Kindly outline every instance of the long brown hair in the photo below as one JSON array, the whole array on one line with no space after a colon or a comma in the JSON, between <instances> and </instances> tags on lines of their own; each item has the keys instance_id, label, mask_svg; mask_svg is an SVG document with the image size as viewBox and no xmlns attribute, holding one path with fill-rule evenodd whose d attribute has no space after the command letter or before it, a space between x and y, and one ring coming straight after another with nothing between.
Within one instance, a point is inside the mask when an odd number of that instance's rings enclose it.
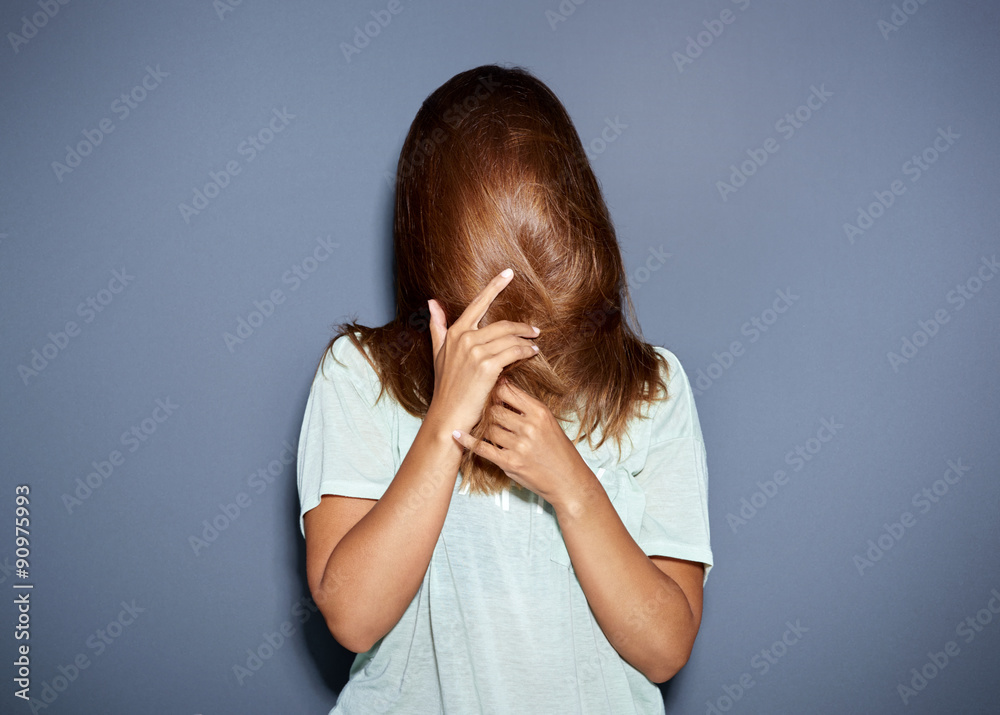
<instances>
[{"instance_id":1,"label":"long brown hair","mask_svg":"<svg viewBox=\"0 0 1000 715\"><path fill-rule=\"evenodd\" d=\"M515 276L488 309L479 327L501 320L524 321L540 327L537 355L507 365L501 376L547 405L560 422L577 422L576 444L585 437L593 450L611 436L620 450L628 421L640 414L641 403L656 400L658 387L666 400L668 363L642 337L628 289L619 245L602 193L569 115L552 90L524 69L485 65L459 73L428 96L417 113L403 145L396 174L394 238L396 298L396 318L380 328L340 322L327 350L344 334L363 353L381 378L380 400L386 388L408 413L423 419L433 396L434 371L427 299L434 297L442 306L449 326L494 276L510 266ZM498 466L466 449L459 469L473 493L491 494L516 485ZM471 431L480 440L490 427L488 414ZM494 387L487 404L501 404ZM602 433L595 446L592 433Z\"/></svg>"}]
</instances>

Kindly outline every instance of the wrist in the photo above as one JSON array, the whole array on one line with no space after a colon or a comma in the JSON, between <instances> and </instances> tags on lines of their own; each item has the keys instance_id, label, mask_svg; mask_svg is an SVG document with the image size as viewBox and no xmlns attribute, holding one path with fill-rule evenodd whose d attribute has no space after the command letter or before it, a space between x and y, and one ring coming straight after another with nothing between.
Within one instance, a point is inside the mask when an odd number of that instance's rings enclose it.
<instances>
[{"instance_id":1,"label":"wrist","mask_svg":"<svg viewBox=\"0 0 1000 715\"><path fill-rule=\"evenodd\" d=\"M603 498L607 499L606 491L593 471L585 463L574 471L572 476L562 487L558 492L542 495L545 500L551 504L556 514L557 519L561 525L569 520L582 518L591 511L597 499Z\"/></svg>"},{"instance_id":2,"label":"wrist","mask_svg":"<svg viewBox=\"0 0 1000 715\"><path fill-rule=\"evenodd\" d=\"M454 419L448 414L435 410L432 403L422 422L419 432L423 433L435 443L446 448L453 448L456 453L461 455L464 449L462 445L456 441L452 434L456 428Z\"/></svg>"}]
</instances>

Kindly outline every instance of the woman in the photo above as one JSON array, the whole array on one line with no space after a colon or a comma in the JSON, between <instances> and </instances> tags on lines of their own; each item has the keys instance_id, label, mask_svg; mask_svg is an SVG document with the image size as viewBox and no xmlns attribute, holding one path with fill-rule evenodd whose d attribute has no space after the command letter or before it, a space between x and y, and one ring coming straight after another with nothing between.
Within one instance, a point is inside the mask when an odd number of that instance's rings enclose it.
<instances>
[{"instance_id":1,"label":"woman","mask_svg":"<svg viewBox=\"0 0 1000 715\"><path fill-rule=\"evenodd\" d=\"M397 170L395 226L396 318L379 328L344 323L326 349L312 384L299 440L298 480L310 591L336 640L358 654L333 713L391 712L408 713L656 713L665 710L656 683L668 680L686 663L700 625L703 586L711 567L704 444L690 385L673 352L643 342L622 317L623 303L634 321L620 249L598 184L565 107L544 84L520 68L482 66L456 75L424 100L405 141Z\"/></svg>"}]
</instances>

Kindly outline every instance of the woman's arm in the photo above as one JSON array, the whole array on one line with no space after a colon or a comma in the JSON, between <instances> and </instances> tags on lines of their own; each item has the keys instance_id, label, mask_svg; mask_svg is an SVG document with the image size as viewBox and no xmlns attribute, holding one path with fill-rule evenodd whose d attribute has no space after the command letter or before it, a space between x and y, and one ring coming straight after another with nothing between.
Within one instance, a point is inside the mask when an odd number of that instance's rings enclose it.
<instances>
[{"instance_id":1,"label":"woman's arm","mask_svg":"<svg viewBox=\"0 0 1000 715\"><path fill-rule=\"evenodd\" d=\"M354 652L366 652L396 624L415 595L425 575L449 507L463 452L450 433L455 427L470 429L480 419L485 402L502 369L511 362L535 356L537 348L527 339L537 337L537 331L524 322L500 321L479 329L478 325L495 297L507 286L514 273L509 268L498 275L474 298L450 328L444 312L433 298L428 302L434 366L435 389L425 418L399 469L380 499L362 515L366 505L328 499L302 516L307 546L307 576L313 597L337 641ZM353 518L357 523L347 529L347 521Z\"/></svg>"},{"instance_id":2,"label":"woman's arm","mask_svg":"<svg viewBox=\"0 0 1000 715\"><path fill-rule=\"evenodd\" d=\"M700 626L702 612L704 568L701 563L646 555L628 532L598 479L587 466L577 474L577 487L566 490L563 496L550 496L574 570L598 624L618 653L653 682L663 682L673 677L687 662Z\"/></svg>"},{"instance_id":3,"label":"woman's arm","mask_svg":"<svg viewBox=\"0 0 1000 715\"><path fill-rule=\"evenodd\" d=\"M497 393L514 410L492 405L496 426L486 437L491 443L477 442L459 429L455 440L498 465L521 485L538 494L553 506L574 570L598 624L620 656L656 683L670 679L688 661L701 621L704 572L701 563L647 556L625 528L607 493L546 405L517 387L504 382Z\"/></svg>"},{"instance_id":4,"label":"woman's arm","mask_svg":"<svg viewBox=\"0 0 1000 715\"><path fill-rule=\"evenodd\" d=\"M429 412L394 478L380 499L372 503L368 500L323 498L320 505L304 514L307 577L312 595L334 637L346 648L358 653L367 651L396 624L415 595L424 577L448 509L463 451L452 439L450 426L442 427L435 414Z\"/></svg>"}]
</instances>

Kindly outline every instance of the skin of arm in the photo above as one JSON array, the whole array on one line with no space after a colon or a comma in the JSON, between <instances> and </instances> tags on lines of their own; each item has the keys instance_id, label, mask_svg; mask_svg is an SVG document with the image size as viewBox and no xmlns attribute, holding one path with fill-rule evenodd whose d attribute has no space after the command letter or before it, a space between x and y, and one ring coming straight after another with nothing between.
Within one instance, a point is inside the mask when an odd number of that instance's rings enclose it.
<instances>
[{"instance_id":1,"label":"skin of arm","mask_svg":"<svg viewBox=\"0 0 1000 715\"><path fill-rule=\"evenodd\" d=\"M512 408L492 406L499 427L478 443L465 432L454 431L455 440L498 465L515 481L543 497L553 506L576 575L598 624L620 656L653 682L668 681L686 664L701 623L703 595L703 564L659 556L648 557L628 532L601 484L546 405L517 387L504 382L499 396Z\"/></svg>"},{"instance_id":2,"label":"skin of arm","mask_svg":"<svg viewBox=\"0 0 1000 715\"><path fill-rule=\"evenodd\" d=\"M494 298L509 284L514 272L507 268L488 283L449 328L444 311L434 298L428 300L435 381L433 398L419 429L394 478L378 501L326 497L302 517L306 540L307 577L312 595L334 637L345 647L355 652L366 652L395 626L413 599L427 571L449 507L463 453L448 432L456 426L472 427L481 415L485 400L505 365L537 354L529 338L537 337L537 330L526 323L499 321L482 328L477 327Z\"/></svg>"},{"instance_id":3,"label":"skin of arm","mask_svg":"<svg viewBox=\"0 0 1000 715\"><path fill-rule=\"evenodd\" d=\"M687 662L701 622L704 570L700 563L645 554L630 535L593 472L586 466L586 473L579 473L579 490L551 498L574 570L599 625L620 655L653 682L663 682L673 677Z\"/></svg>"},{"instance_id":4,"label":"skin of arm","mask_svg":"<svg viewBox=\"0 0 1000 715\"><path fill-rule=\"evenodd\" d=\"M454 488L462 453L436 414L429 411L396 475L379 500L332 499L324 496L320 505L304 515L307 576L311 593L332 634L346 648L357 653L366 652L397 623L420 587L442 528Z\"/></svg>"}]
</instances>

